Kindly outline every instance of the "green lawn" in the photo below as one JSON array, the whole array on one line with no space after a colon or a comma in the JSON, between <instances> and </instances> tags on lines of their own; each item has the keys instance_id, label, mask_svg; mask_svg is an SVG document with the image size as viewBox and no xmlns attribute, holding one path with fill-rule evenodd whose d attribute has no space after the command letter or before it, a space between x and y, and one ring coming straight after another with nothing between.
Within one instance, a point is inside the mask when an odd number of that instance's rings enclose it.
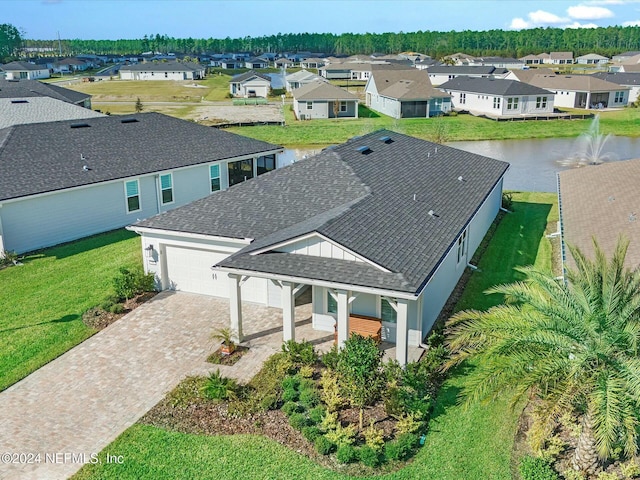
<instances>
[{"instance_id":1,"label":"green lawn","mask_svg":"<svg viewBox=\"0 0 640 480\"><path fill-rule=\"evenodd\" d=\"M92 335L94 331L86 327L81 320L81 313L103 301L111 292L112 281L121 266L131 267L141 265L140 236L125 230L118 230L30 254L21 261L25 264L0 270L0 346L0 392Z\"/></svg>"},{"instance_id":2,"label":"green lawn","mask_svg":"<svg viewBox=\"0 0 640 480\"><path fill-rule=\"evenodd\" d=\"M289 109L285 111L287 126L270 126L236 127L227 130L243 135L288 147L317 147L342 143L351 137L361 135L384 128L428 140L435 140L443 130L447 141L520 139L566 137L575 137L587 131L591 120L562 120L511 122L501 122L465 115L425 119L404 119L396 120L360 106L358 119L336 119L301 121L295 120ZM600 113L600 126L602 133L636 137L640 136L640 129L636 128L640 120L640 109L627 108L617 111Z\"/></svg>"},{"instance_id":3,"label":"green lawn","mask_svg":"<svg viewBox=\"0 0 640 480\"><path fill-rule=\"evenodd\" d=\"M304 479L347 478L338 473L328 470L268 439L257 436L204 436L171 432L145 425L134 425L101 453L102 464L84 467L74 479L171 479L175 478L216 479L223 478ZM425 445L410 464L400 471L377 478L410 480L418 478L434 480L487 479L503 480L511 478L511 456L515 431L520 410L510 410L504 397L487 404L477 404L465 409L458 405L457 397L466 380L465 372L474 365L469 365L458 370L444 385L437 399ZM538 193L515 193L514 213L504 218L479 263L482 271L474 273L459 303L460 307L473 306L484 309L500 300L482 295L485 288L496 283L510 282L514 279L513 267L533 262L542 268L550 267L550 245L544 234L547 223L557 221L557 202L554 194ZM105 464L105 454L123 455L124 465Z\"/></svg>"}]
</instances>

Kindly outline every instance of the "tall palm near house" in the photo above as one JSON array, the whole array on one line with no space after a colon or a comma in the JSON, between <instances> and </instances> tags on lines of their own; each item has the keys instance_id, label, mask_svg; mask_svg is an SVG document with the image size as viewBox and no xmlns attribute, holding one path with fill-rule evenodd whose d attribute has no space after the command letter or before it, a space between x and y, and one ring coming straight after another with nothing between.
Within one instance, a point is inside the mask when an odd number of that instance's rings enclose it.
<instances>
[{"instance_id":1,"label":"tall palm near house","mask_svg":"<svg viewBox=\"0 0 640 480\"><path fill-rule=\"evenodd\" d=\"M609 260L594 240L595 260L588 259L578 248L569 248L577 266L567 271L567 283L554 279L552 275L527 267L516 269L527 277L525 281L494 287L486 292L506 295L506 304L494 307L485 312L473 311L460 312L451 319L448 343L452 352L451 366L470 358L477 359L471 382L463 394L467 402L490 398L502 392L513 394L513 405L526 394L533 394L540 400L541 412L534 427L550 433L561 413L572 411L582 415L582 428L573 460L574 468L591 474L598 466L599 461L609 459L616 447L621 446L627 456L635 455L640 398L640 268L625 269L624 262L629 242L620 238L612 256Z\"/></svg>"}]
</instances>

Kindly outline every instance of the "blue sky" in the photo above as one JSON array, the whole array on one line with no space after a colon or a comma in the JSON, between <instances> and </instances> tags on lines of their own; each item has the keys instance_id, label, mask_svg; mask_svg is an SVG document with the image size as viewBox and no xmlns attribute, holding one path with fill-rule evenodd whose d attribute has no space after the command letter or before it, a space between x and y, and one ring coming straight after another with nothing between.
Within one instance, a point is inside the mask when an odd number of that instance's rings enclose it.
<instances>
[{"instance_id":1,"label":"blue sky","mask_svg":"<svg viewBox=\"0 0 640 480\"><path fill-rule=\"evenodd\" d=\"M10 23L25 31L27 39L54 39L59 31L61 38L99 39L140 38L145 34L161 34L175 37L214 38L272 35L279 33L319 32L344 33L374 33L427 30L447 31L460 30L518 29L549 26L567 28L618 25L640 25L640 0L593 0L575 1L553 0L517 1L451 0L447 1L427 0L272 0L4 0L0 0L0 23Z\"/></svg>"}]
</instances>

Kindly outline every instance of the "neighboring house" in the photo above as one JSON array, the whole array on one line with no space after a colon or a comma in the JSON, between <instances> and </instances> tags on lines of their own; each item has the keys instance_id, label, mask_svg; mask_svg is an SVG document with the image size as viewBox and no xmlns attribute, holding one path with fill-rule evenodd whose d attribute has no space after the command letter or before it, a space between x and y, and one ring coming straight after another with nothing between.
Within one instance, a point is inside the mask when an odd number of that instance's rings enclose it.
<instances>
[{"instance_id":1,"label":"neighboring house","mask_svg":"<svg viewBox=\"0 0 640 480\"><path fill-rule=\"evenodd\" d=\"M301 61L300 63L300 67L304 69L308 69L310 68L317 69L325 65L325 60L321 58L308 58L306 59Z\"/></svg>"},{"instance_id":2,"label":"neighboring house","mask_svg":"<svg viewBox=\"0 0 640 480\"><path fill-rule=\"evenodd\" d=\"M612 59L613 62L621 63L627 61L633 57L640 56L640 51L627 51L613 56Z\"/></svg>"},{"instance_id":3,"label":"neighboring house","mask_svg":"<svg viewBox=\"0 0 640 480\"><path fill-rule=\"evenodd\" d=\"M0 98L17 99L21 99L35 97L49 97L91 109L91 96L85 93L80 92L68 89L55 85L41 82L34 80L0 80Z\"/></svg>"},{"instance_id":4,"label":"neighboring house","mask_svg":"<svg viewBox=\"0 0 640 480\"><path fill-rule=\"evenodd\" d=\"M6 73L6 79L10 80L13 79L20 79L35 80L39 79L50 78L50 72L48 68L30 63L18 61L14 61L3 65L0 68L2 70Z\"/></svg>"},{"instance_id":5,"label":"neighboring house","mask_svg":"<svg viewBox=\"0 0 640 480\"><path fill-rule=\"evenodd\" d=\"M277 68L286 68L293 67L296 65L294 61L286 58L280 58L274 62L274 66Z\"/></svg>"},{"instance_id":6,"label":"neighboring house","mask_svg":"<svg viewBox=\"0 0 640 480\"><path fill-rule=\"evenodd\" d=\"M583 55L576 58L576 63L584 65L603 65L609 62L610 60L609 58L598 54L591 53L589 54Z\"/></svg>"},{"instance_id":7,"label":"neighboring house","mask_svg":"<svg viewBox=\"0 0 640 480\"><path fill-rule=\"evenodd\" d=\"M105 115L86 108L53 98L47 97L3 98L0 95L0 129L16 125L57 121L64 120L76 120L100 117Z\"/></svg>"},{"instance_id":8,"label":"neighboring house","mask_svg":"<svg viewBox=\"0 0 640 480\"><path fill-rule=\"evenodd\" d=\"M636 73L627 73L619 72L617 73L603 72L591 74L592 76L608 82L616 84L629 89L628 100L629 104L637 101L640 97L640 72Z\"/></svg>"},{"instance_id":9,"label":"neighboring house","mask_svg":"<svg viewBox=\"0 0 640 480\"><path fill-rule=\"evenodd\" d=\"M609 257L614 251L618 239L621 234L631 241L626 256L626 267L636 268L640 263L640 221L637 208L640 203L640 191L636 182L640 175L640 160L626 160L587 166L583 168L566 170L558 173L560 217L563 249L563 261L570 267L575 267L566 245L576 246L593 259L594 252L592 240L594 238Z\"/></svg>"},{"instance_id":10,"label":"neighboring house","mask_svg":"<svg viewBox=\"0 0 640 480\"><path fill-rule=\"evenodd\" d=\"M283 149L274 145L156 113L145 113L131 116L110 116L79 120L18 125L0 130L0 250L30 251L128 225L136 221L193 201L275 168L276 157Z\"/></svg>"},{"instance_id":11,"label":"neighboring house","mask_svg":"<svg viewBox=\"0 0 640 480\"><path fill-rule=\"evenodd\" d=\"M70 73L78 71L86 71L93 66L89 62L76 58L71 57L54 62L53 67L54 72L59 73Z\"/></svg>"},{"instance_id":12,"label":"neighboring house","mask_svg":"<svg viewBox=\"0 0 640 480\"><path fill-rule=\"evenodd\" d=\"M525 65L538 65L544 63L543 60L546 58L548 58L548 54L530 54L518 59L523 62L524 62Z\"/></svg>"},{"instance_id":13,"label":"neighboring house","mask_svg":"<svg viewBox=\"0 0 640 480\"><path fill-rule=\"evenodd\" d=\"M398 69L402 70L411 67L411 62L407 60L400 63L392 63L388 61L378 61L374 60L372 61L336 62L324 66L319 69L319 74L327 79L340 79L359 80L364 81L368 80L374 71L389 69Z\"/></svg>"},{"instance_id":14,"label":"neighboring house","mask_svg":"<svg viewBox=\"0 0 640 480\"><path fill-rule=\"evenodd\" d=\"M265 69L269 67L269 61L265 59L256 57L252 58L250 58L245 61L245 68L254 69Z\"/></svg>"},{"instance_id":15,"label":"neighboring house","mask_svg":"<svg viewBox=\"0 0 640 480\"><path fill-rule=\"evenodd\" d=\"M549 68L540 67L533 69L513 70L509 71L507 75L504 78L508 80L516 80L521 82L528 83L535 75L539 75L543 74L548 75L555 75L555 72Z\"/></svg>"},{"instance_id":16,"label":"neighboring house","mask_svg":"<svg viewBox=\"0 0 640 480\"><path fill-rule=\"evenodd\" d=\"M543 64L550 64L559 65L572 64L574 63L573 54L572 52L549 52L551 53L543 58Z\"/></svg>"},{"instance_id":17,"label":"neighboring house","mask_svg":"<svg viewBox=\"0 0 640 480\"><path fill-rule=\"evenodd\" d=\"M625 107L628 102L629 89L613 83L588 75L535 75L527 83L555 92L555 107L582 108L586 109L597 108Z\"/></svg>"},{"instance_id":18,"label":"neighboring house","mask_svg":"<svg viewBox=\"0 0 640 480\"><path fill-rule=\"evenodd\" d=\"M467 62L471 66L491 66L496 68L517 69L521 69L525 66L524 62L518 59L505 57L474 57Z\"/></svg>"},{"instance_id":19,"label":"neighboring house","mask_svg":"<svg viewBox=\"0 0 640 480\"><path fill-rule=\"evenodd\" d=\"M426 68L432 85L438 86L448 81L459 77L482 78L503 78L510 72L504 68L498 68L491 66L455 66L441 65Z\"/></svg>"},{"instance_id":20,"label":"neighboring house","mask_svg":"<svg viewBox=\"0 0 640 480\"><path fill-rule=\"evenodd\" d=\"M436 66L441 66L442 64L438 61L430 57L426 56L416 59L414 63L414 68L415 68L419 70L423 70Z\"/></svg>"},{"instance_id":21,"label":"neighboring house","mask_svg":"<svg viewBox=\"0 0 640 480\"><path fill-rule=\"evenodd\" d=\"M442 84L438 87L451 95L452 108L471 112L475 114L487 114L491 116L501 117L544 116L554 112L554 94L547 90L514 80L459 77Z\"/></svg>"},{"instance_id":22,"label":"neighboring house","mask_svg":"<svg viewBox=\"0 0 640 480\"><path fill-rule=\"evenodd\" d=\"M637 54L626 58L622 61L618 63L613 64L609 66L609 71L614 72L620 72L627 73L640 72L640 54ZM632 51L628 53L633 53Z\"/></svg>"},{"instance_id":23,"label":"neighboring house","mask_svg":"<svg viewBox=\"0 0 640 480\"><path fill-rule=\"evenodd\" d=\"M125 66L120 67L120 78L123 80L148 80L152 81L173 80L194 80L203 79L206 71L206 67L193 63L183 63L172 61L174 62L144 63Z\"/></svg>"},{"instance_id":24,"label":"neighboring house","mask_svg":"<svg viewBox=\"0 0 640 480\"><path fill-rule=\"evenodd\" d=\"M324 81L317 81L292 91L293 101L293 109L297 119L302 120L337 118L358 118L358 97L345 90Z\"/></svg>"},{"instance_id":25,"label":"neighboring house","mask_svg":"<svg viewBox=\"0 0 640 480\"><path fill-rule=\"evenodd\" d=\"M245 67L245 63L244 60L228 59L224 59L219 62L222 69L241 69Z\"/></svg>"},{"instance_id":26,"label":"neighboring house","mask_svg":"<svg viewBox=\"0 0 640 480\"><path fill-rule=\"evenodd\" d=\"M433 87L426 72L421 70L411 69L407 70L390 70L376 71L367 83L365 89L366 105L374 110L394 118L410 118L429 117L449 112L451 108L450 96Z\"/></svg>"},{"instance_id":27,"label":"neighboring house","mask_svg":"<svg viewBox=\"0 0 640 480\"><path fill-rule=\"evenodd\" d=\"M508 163L388 131L377 131L326 150L320 154L167 213L138 222L130 228L142 235L145 272L154 272L162 289L172 289L229 298L231 326L242 339L242 306L245 301L283 309L283 340L295 339L294 296L304 288L312 287L312 328L337 334L337 343L342 346L349 334L350 317L364 314L380 324L384 341L395 343L397 360L403 365L407 362L407 346L418 346L428 334L440 312L500 209L503 179Z\"/></svg>"},{"instance_id":28,"label":"neighboring house","mask_svg":"<svg viewBox=\"0 0 640 480\"><path fill-rule=\"evenodd\" d=\"M262 74L251 70L247 72L233 76L230 81L230 92L233 96L240 97L260 97L267 98L271 85L271 78L265 74Z\"/></svg>"},{"instance_id":29,"label":"neighboring house","mask_svg":"<svg viewBox=\"0 0 640 480\"><path fill-rule=\"evenodd\" d=\"M305 85L313 82L322 81L327 81L323 78L306 70L300 70L291 74L290 74L285 77L286 86L286 90L290 92Z\"/></svg>"}]
</instances>

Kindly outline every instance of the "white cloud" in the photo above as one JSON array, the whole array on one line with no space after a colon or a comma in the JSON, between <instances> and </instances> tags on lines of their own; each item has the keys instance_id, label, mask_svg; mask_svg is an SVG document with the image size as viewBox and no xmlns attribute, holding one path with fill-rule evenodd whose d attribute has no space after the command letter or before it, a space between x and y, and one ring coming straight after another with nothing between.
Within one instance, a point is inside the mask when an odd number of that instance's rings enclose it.
<instances>
[{"instance_id":1,"label":"white cloud","mask_svg":"<svg viewBox=\"0 0 640 480\"><path fill-rule=\"evenodd\" d=\"M597 6L579 5L575 5L577 6L572 6L567 9L567 13L571 18L579 20L592 20L599 19L610 18L615 16L613 12L606 8Z\"/></svg>"},{"instance_id":2,"label":"white cloud","mask_svg":"<svg viewBox=\"0 0 640 480\"><path fill-rule=\"evenodd\" d=\"M598 28L598 25L591 23L582 24L576 21L570 24L563 25L562 28L569 28L573 29L582 28Z\"/></svg>"},{"instance_id":3,"label":"white cloud","mask_svg":"<svg viewBox=\"0 0 640 480\"><path fill-rule=\"evenodd\" d=\"M560 17L552 13L541 10L536 10L538 11L528 13L528 17L532 23L537 24L553 24L567 22L568 19Z\"/></svg>"},{"instance_id":4,"label":"white cloud","mask_svg":"<svg viewBox=\"0 0 640 480\"><path fill-rule=\"evenodd\" d=\"M587 5L623 5L635 3L640 3L640 0L591 0L584 2L586 6Z\"/></svg>"},{"instance_id":5,"label":"white cloud","mask_svg":"<svg viewBox=\"0 0 640 480\"><path fill-rule=\"evenodd\" d=\"M640 26L640 20L637 20L633 21L626 21L622 23L622 26L626 27L631 26Z\"/></svg>"},{"instance_id":6,"label":"white cloud","mask_svg":"<svg viewBox=\"0 0 640 480\"><path fill-rule=\"evenodd\" d=\"M530 28L532 25L528 22L523 19L523 18L518 17L513 19L512 20L510 25L509 28L518 30Z\"/></svg>"}]
</instances>

